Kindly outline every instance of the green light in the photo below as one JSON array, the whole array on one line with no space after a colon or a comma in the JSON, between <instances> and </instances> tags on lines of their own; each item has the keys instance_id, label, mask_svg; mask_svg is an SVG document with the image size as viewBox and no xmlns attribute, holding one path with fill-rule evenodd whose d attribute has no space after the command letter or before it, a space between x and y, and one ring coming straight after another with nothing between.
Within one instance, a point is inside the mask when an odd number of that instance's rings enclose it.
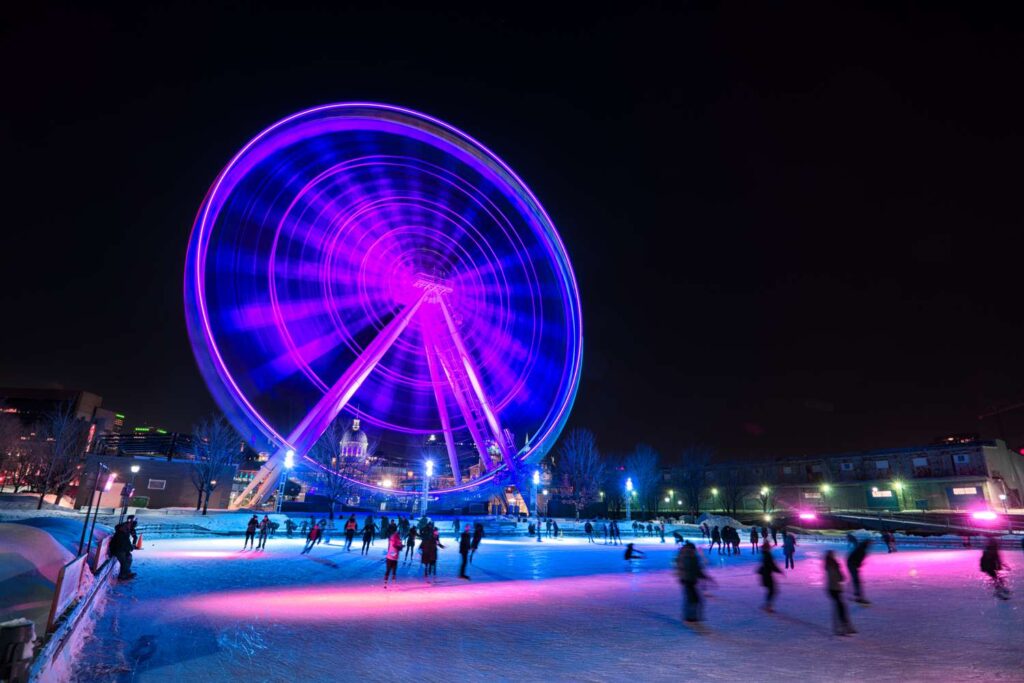
<instances>
[{"instance_id":1,"label":"green light","mask_svg":"<svg viewBox=\"0 0 1024 683\"><path fill-rule=\"evenodd\" d=\"M167 431L163 429L157 428L155 431L159 434L167 434Z\"/></svg>"},{"instance_id":2,"label":"green light","mask_svg":"<svg viewBox=\"0 0 1024 683\"><path fill-rule=\"evenodd\" d=\"M125 415L120 413L115 413L115 417L119 419L125 419Z\"/></svg>"},{"instance_id":3,"label":"green light","mask_svg":"<svg viewBox=\"0 0 1024 683\"><path fill-rule=\"evenodd\" d=\"M138 432L149 432L151 428L147 427L135 427L133 431Z\"/></svg>"}]
</instances>

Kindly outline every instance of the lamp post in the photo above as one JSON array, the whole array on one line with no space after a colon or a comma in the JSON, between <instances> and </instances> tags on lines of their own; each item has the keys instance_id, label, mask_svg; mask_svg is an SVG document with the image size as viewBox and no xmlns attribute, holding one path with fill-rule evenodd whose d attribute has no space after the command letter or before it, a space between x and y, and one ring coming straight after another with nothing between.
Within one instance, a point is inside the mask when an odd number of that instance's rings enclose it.
<instances>
[{"instance_id":1,"label":"lamp post","mask_svg":"<svg viewBox=\"0 0 1024 683\"><path fill-rule=\"evenodd\" d=\"M710 490L713 499L714 499L716 507L716 512L720 506L718 500L719 491L716 487L712 487Z\"/></svg>"},{"instance_id":2,"label":"lamp post","mask_svg":"<svg viewBox=\"0 0 1024 683\"><path fill-rule=\"evenodd\" d=\"M285 456L284 463L279 483L279 487L277 497L276 512L281 513L283 500L288 473L294 466L295 451L291 449L287 449Z\"/></svg>"},{"instance_id":3,"label":"lamp post","mask_svg":"<svg viewBox=\"0 0 1024 683\"><path fill-rule=\"evenodd\" d=\"M900 512L904 509L905 505L903 499L903 490L904 486L902 480L895 480L893 483L893 488L895 489L897 496L897 507Z\"/></svg>"},{"instance_id":4,"label":"lamp post","mask_svg":"<svg viewBox=\"0 0 1024 683\"><path fill-rule=\"evenodd\" d=\"M625 486L626 492L626 521L631 522L631 500L633 495L635 495L633 483L631 477L627 477Z\"/></svg>"},{"instance_id":5,"label":"lamp post","mask_svg":"<svg viewBox=\"0 0 1024 683\"><path fill-rule=\"evenodd\" d=\"M832 489L829 483L823 483L820 487L820 491L822 495L824 501L826 505L826 509L830 512L831 510L828 497Z\"/></svg>"},{"instance_id":6,"label":"lamp post","mask_svg":"<svg viewBox=\"0 0 1024 683\"><path fill-rule=\"evenodd\" d=\"M770 498L770 488L766 486L762 486L760 490L760 496L762 503L763 513L767 514L768 510L768 506Z\"/></svg>"},{"instance_id":7,"label":"lamp post","mask_svg":"<svg viewBox=\"0 0 1024 683\"><path fill-rule=\"evenodd\" d=\"M130 498L134 495L135 485L135 478L140 469L140 465L132 465L130 468L132 475L129 483L124 488L122 494L123 502L121 514L119 519L119 523L123 521L127 512L127 510Z\"/></svg>"},{"instance_id":8,"label":"lamp post","mask_svg":"<svg viewBox=\"0 0 1024 683\"><path fill-rule=\"evenodd\" d=\"M539 470L535 470L532 477L532 495L534 502L536 521L536 538L537 542L542 542L539 510L538 487L540 483L540 474Z\"/></svg>"},{"instance_id":9,"label":"lamp post","mask_svg":"<svg viewBox=\"0 0 1024 683\"><path fill-rule=\"evenodd\" d=\"M429 481L433 474L434 462L428 458L425 463L425 471L422 488L421 515L426 517L428 506Z\"/></svg>"},{"instance_id":10,"label":"lamp post","mask_svg":"<svg viewBox=\"0 0 1024 683\"><path fill-rule=\"evenodd\" d=\"M85 551L87 557L91 548L91 544L93 537L98 514L99 504L98 506L98 501L93 510L93 517L90 529L88 541L87 540ZM104 486L104 491L109 491L112 487L113 483L116 478L116 473L111 472L108 477L107 481ZM102 469L109 471L105 465Z\"/></svg>"},{"instance_id":11,"label":"lamp post","mask_svg":"<svg viewBox=\"0 0 1024 683\"><path fill-rule=\"evenodd\" d=\"M213 489L217 486L217 480L212 479L209 483L206 489L206 494L203 506L202 514L205 515L207 514L209 499Z\"/></svg>"},{"instance_id":12,"label":"lamp post","mask_svg":"<svg viewBox=\"0 0 1024 683\"><path fill-rule=\"evenodd\" d=\"M97 470L95 479L93 489L90 495L89 504L87 508L86 518L84 522L78 550L78 555L82 554L83 547L85 543L86 530L89 525L89 518L92 511L96 492L101 473L101 470L108 470L107 466L101 462L97 462Z\"/></svg>"},{"instance_id":13,"label":"lamp post","mask_svg":"<svg viewBox=\"0 0 1024 683\"><path fill-rule=\"evenodd\" d=\"M1007 497L1008 496L1004 493L998 495L998 497L1001 502L1004 509L1004 514L1008 514Z\"/></svg>"}]
</instances>

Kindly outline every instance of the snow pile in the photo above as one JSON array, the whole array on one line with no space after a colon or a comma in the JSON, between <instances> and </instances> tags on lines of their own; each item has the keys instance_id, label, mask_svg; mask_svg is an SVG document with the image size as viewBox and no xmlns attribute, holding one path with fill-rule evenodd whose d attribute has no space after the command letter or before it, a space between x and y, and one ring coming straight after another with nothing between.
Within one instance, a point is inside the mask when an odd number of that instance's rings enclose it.
<instances>
[{"instance_id":1,"label":"snow pile","mask_svg":"<svg viewBox=\"0 0 1024 683\"><path fill-rule=\"evenodd\" d=\"M720 529L726 526L730 526L736 529L745 529L747 527L731 517L723 515L719 515L708 513L702 513L697 520L697 524L706 523L709 528L713 528L717 525Z\"/></svg>"},{"instance_id":2,"label":"snow pile","mask_svg":"<svg viewBox=\"0 0 1024 683\"><path fill-rule=\"evenodd\" d=\"M23 616L35 622L37 635L44 633L53 597L55 585L61 568L74 558L74 554L44 530L21 524L0 524L0 622Z\"/></svg>"}]
</instances>

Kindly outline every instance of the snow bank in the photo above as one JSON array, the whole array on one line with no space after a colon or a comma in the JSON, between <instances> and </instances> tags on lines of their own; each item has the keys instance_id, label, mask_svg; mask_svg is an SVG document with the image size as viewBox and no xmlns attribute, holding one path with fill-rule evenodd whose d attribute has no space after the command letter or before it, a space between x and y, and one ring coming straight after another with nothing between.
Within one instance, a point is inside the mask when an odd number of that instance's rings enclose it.
<instances>
[{"instance_id":1,"label":"snow bank","mask_svg":"<svg viewBox=\"0 0 1024 683\"><path fill-rule=\"evenodd\" d=\"M37 635L45 632L57 578L62 567L74 558L74 554L44 530L21 524L0 524L0 622L22 616L35 622Z\"/></svg>"},{"instance_id":2,"label":"snow bank","mask_svg":"<svg viewBox=\"0 0 1024 683\"><path fill-rule=\"evenodd\" d=\"M725 526L730 526L736 529L746 529L747 527L731 517L727 516L708 513L702 513L697 520L697 524L706 523L711 528L717 526L722 529Z\"/></svg>"}]
</instances>

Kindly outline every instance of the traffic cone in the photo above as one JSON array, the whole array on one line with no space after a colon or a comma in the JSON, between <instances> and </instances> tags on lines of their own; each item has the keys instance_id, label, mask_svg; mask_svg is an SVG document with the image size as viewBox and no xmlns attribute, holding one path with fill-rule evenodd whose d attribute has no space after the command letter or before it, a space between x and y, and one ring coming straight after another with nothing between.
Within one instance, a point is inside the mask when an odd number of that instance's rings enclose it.
<instances>
[{"instance_id":1,"label":"traffic cone","mask_svg":"<svg viewBox=\"0 0 1024 683\"><path fill-rule=\"evenodd\" d=\"M139 534L136 541L135 545L135 549L137 549L141 550L143 546L143 535Z\"/></svg>"}]
</instances>

